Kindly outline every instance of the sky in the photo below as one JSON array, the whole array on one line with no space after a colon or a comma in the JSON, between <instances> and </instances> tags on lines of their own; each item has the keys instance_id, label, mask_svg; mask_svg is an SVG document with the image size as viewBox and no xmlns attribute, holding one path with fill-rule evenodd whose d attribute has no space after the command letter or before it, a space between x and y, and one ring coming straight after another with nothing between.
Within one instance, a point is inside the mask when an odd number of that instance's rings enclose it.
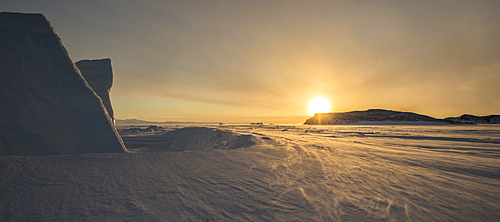
<instances>
[{"instance_id":1,"label":"sky","mask_svg":"<svg viewBox=\"0 0 500 222\"><path fill-rule=\"evenodd\" d=\"M43 13L51 22L75 62L82 59L112 58L114 81L111 97L116 119L136 118L144 120L159 121L265 122L270 123L303 123L309 116L307 104L315 97L322 96L330 100L332 113L375 108L414 112L440 118L465 114L483 115L500 114L500 10L500 0L458 0L408 1L398 0L304 1L286 0L218 1L160 1L100 0L78 1L48 0L0 0L0 11Z\"/></svg>"}]
</instances>

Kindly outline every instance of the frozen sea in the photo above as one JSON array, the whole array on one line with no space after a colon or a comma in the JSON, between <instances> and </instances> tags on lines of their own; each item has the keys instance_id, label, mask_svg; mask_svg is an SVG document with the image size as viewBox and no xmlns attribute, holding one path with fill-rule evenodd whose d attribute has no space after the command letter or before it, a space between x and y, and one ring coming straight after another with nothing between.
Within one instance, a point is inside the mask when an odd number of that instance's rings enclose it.
<instances>
[{"instance_id":1,"label":"frozen sea","mask_svg":"<svg viewBox=\"0 0 500 222\"><path fill-rule=\"evenodd\" d=\"M250 125L165 125L160 128L121 126L120 132L130 152L122 154L91 154L48 156L0 156L0 221L500 221L500 125L395 126L385 125L355 126Z\"/></svg>"}]
</instances>

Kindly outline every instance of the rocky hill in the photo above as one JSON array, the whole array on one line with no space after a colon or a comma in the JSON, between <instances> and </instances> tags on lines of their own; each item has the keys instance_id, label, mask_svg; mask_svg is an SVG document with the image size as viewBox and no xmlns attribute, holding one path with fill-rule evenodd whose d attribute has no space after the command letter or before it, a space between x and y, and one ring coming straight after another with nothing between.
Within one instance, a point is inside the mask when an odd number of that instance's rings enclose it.
<instances>
[{"instance_id":1,"label":"rocky hill","mask_svg":"<svg viewBox=\"0 0 500 222\"><path fill-rule=\"evenodd\" d=\"M446 120L460 123L475 124L500 124L500 115L479 116L478 116L467 114L465 114L459 117L448 117L444 119Z\"/></svg>"},{"instance_id":2,"label":"rocky hill","mask_svg":"<svg viewBox=\"0 0 500 222\"><path fill-rule=\"evenodd\" d=\"M408 112L402 112L389 110L377 109L370 109L365 111L354 111L342 113L318 113L313 117L307 120L304 124L309 125L331 125L354 124L359 124L365 122L403 122L426 123L443 123L443 120L437 119L432 117L414 113Z\"/></svg>"},{"instance_id":3,"label":"rocky hill","mask_svg":"<svg viewBox=\"0 0 500 222\"><path fill-rule=\"evenodd\" d=\"M305 125L347 125L351 124L355 125L366 124L386 124L390 125L405 124L411 125L416 124L416 125L439 124L500 124L500 115L477 116L466 114L459 117L448 117L443 119L439 119L424 115L408 112L404 112L380 109L370 109L365 111L355 111L340 113L318 113L306 120Z\"/></svg>"}]
</instances>

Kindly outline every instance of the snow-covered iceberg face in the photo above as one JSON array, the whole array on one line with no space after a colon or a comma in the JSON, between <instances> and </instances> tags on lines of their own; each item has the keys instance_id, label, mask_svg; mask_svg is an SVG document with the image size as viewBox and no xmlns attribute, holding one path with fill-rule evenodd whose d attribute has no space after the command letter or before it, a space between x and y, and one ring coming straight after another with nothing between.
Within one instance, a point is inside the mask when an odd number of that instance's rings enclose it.
<instances>
[{"instance_id":1,"label":"snow-covered iceberg face","mask_svg":"<svg viewBox=\"0 0 500 222\"><path fill-rule=\"evenodd\" d=\"M92 88L98 95L101 99L110 117L114 120L114 112L112 107L110 98L109 93L111 89L113 80L113 75L111 63L111 59L107 58L108 59L86 60L81 60L75 63L79 69L82 75Z\"/></svg>"},{"instance_id":2,"label":"snow-covered iceberg face","mask_svg":"<svg viewBox=\"0 0 500 222\"><path fill-rule=\"evenodd\" d=\"M0 17L0 155L29 155L85 153L124 152L125 147L115 128L100 99L81 75L48 20L41 14L6 13L2 12Z\"/></svg>"}]
</instances>

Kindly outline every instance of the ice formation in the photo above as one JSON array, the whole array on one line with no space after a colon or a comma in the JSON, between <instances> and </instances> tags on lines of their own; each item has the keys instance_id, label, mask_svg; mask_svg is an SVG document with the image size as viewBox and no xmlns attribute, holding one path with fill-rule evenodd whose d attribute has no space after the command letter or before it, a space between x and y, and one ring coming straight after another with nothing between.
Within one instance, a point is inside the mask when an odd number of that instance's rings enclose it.
<instances>
[{"instance_id":1,"label":"ice formation","mask_svg":"<svg viewBox=\"0 0 500 222\"><path fill-rule=\"evenodd\" d=\"M100 98L92 89L82 76L46 17L41 14L33 14L11 13L1 12L0 17L0 134L0 155L41 155L79 153L93 153L124 152L125 148L123 142L117 132Z\"/></svg>"},{"instance_id":2,"label":"ice formation","mask_svg":"<svg viewBox=\"0 0 500 222\"><path fill-rule=\"evenodd\" d=\"M81 60L75 63L76 65L85 79L90 85L94 91L98 94L102 101L110 117L114 122L114 114L111 103L109 95L112 85L113 79L113 75L111 63L111 59L107 58L106 59L90 60Z\"/></svg>"}]
</instances>

